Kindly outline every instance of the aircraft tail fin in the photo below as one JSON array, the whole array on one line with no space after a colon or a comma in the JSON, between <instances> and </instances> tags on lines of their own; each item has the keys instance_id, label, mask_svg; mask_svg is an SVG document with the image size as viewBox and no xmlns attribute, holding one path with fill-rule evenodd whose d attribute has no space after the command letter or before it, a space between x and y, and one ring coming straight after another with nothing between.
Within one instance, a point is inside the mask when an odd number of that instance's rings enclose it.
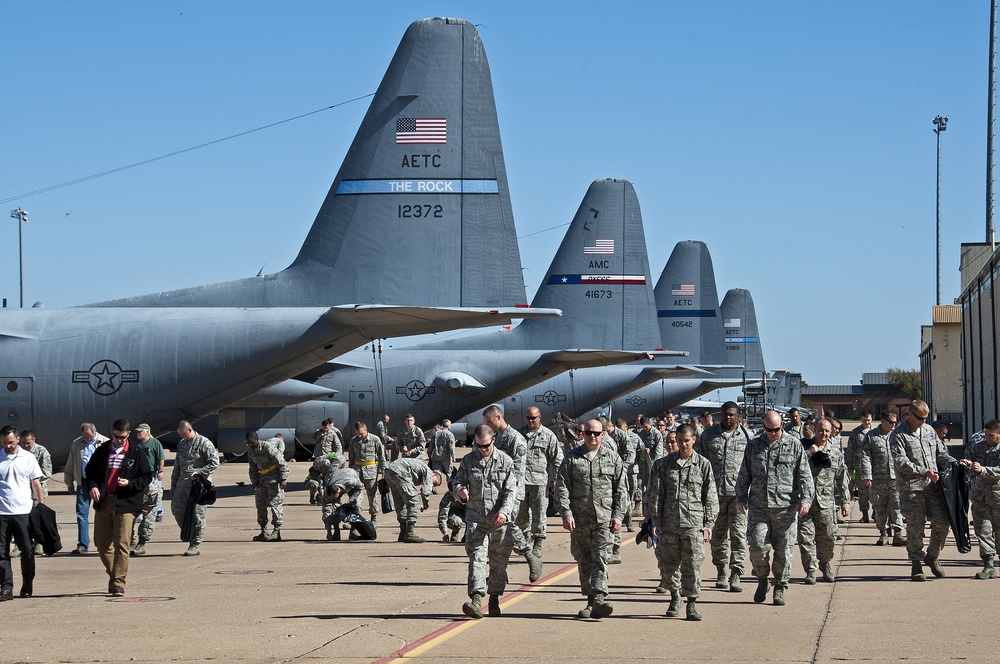
<instances>
[{"instance_id":1,"label":"aircraft tail fin","mask_svg":"<svg viewBox=\"0 0 1000 664\"><path fill-rule=\"evenodd\" d=\"M599 179L591 184L532 302L533 307L558 308L564 312L561 319L543 321L524 321L513 331L522 347L539 349L572 347L633 350L652 350L661 346L655 323L655 309L642 218L637 197L631 182L621 179Z\"/></svg>"},{"instance_id":2,"label":"aircraft tail fin","mask_svg":"<svg viewBox=\"0 0 1000 664\"><path fill-rule=\"evenodd\" d=\"M721 306L721 310L725 332L726 353L730 364L743 364L747 373L760 373L766 371L760 341L755 310L752 296L748 290L736 288L727 292Z\"/></svg>"},{"instance_id":3,"label":"aircraft tail fin","mask_svg":"<svg viewBox=\"0 0 1000 664\"><path fill-rule=\"evenodd\" d=\"M489 64L476 26L462 19L430 18L413 22L405 32L340 169L295 260L288 268L275 274L103 303L112 306L314 306L349 303L427 306L513 306L526 300Z\"/></svg>"},{"instance_id":4,"label":"aircraft tail fin","mask_svg":"<svg viewBox=\"0 0 1000 664\"><path fill-rule=\"evenodd\" d=\"M700 241L681 241L676 244L655 287L655 295L661 342L665 347L676 350L684 350L690 353L687 364L733 364L731 358L727 358L724 342L724 333L712 260L707 245Z\"/></svg>"}]
</instances>

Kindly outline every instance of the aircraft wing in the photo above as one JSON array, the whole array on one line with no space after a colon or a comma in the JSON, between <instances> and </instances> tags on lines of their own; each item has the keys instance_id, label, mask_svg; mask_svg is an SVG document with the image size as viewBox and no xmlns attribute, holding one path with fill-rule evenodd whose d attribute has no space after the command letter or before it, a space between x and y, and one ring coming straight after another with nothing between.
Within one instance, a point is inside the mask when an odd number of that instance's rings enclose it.
<instances>
[{"instance_id":1,"label":"aircraft wing","mask_svg":"<svg viewBox=\"0 0 1000 664\"><path fill-rule=\"evenodd\" d=\"M417 307L386 305L341 305L330 308L326 316L329 322L350 327L368 339L428 334L458 329L510 324L514 319L529 318L549 318L561 316L561 311L557 309L522 307L481 308L465 307Z\"/></svg>"},{"instance_id":2,"label":"aircraft wing","mask_svg":"<svg viewBox=\"0 0 1000 664\"><path fill-rule=\"evenodd\" d=\"M640 378L645 384L661 378L681 378L695 376L712 376L711 371L699 366L674 365L676 366L665 366L645 367L640 373Z\"/></svg>"},{"instance_id":3,"label":"aircraft wing","mask_svg":"<svg viewBox=\"0 0 1000 664\"><path fill-rule=\"evenodd\" d=\"M277 408L294 405L308 401L332 397L337 394L337 390L294 379L290 379L265 389L232 405L232 407L247 408Z\"/></svg>"}]
</instances>

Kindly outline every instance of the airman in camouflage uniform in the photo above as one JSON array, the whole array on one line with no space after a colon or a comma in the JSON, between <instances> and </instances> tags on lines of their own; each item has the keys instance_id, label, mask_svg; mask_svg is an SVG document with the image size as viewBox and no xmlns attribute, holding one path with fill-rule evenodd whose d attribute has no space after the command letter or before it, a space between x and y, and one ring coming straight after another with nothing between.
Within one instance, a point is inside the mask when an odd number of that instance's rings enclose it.
<instances>
[{"instance_id":1,"label":"airman in camouflage uniform","mask_svg":"<svg viewBox=\"0 0 1000 664\"><path fill-rule=\"evenodd\" d=\"M588 597L588 605L577 614L581 618L601 618L611 615L613 607L606 599L608 592L608 573L607 556L613 533L620 530L625 512L628 508L627 487L622 460L611 444L602 444L605 435L601 421L591 420L584 426L584 443L567 453L560 468L557 484L557 495L564 528L570 532L571 553L577 562L582 593Z\"/></svg>"},{"instance_id":2,"label":"airman in camouflage uniform","mask_svg":"<svg viewBox=\"0 0 1000 664\"><path fill-rule=\"evenodd\" d=\"M441 428L434 431L427 449L428 456L431 469L440 473L446 482L454 473L456 439L450 429L452 422L448 419L444 419Z\"/></svg>"},{"instance_id":3,"label":"airman in camouflage uniform","mask_svg":"<svg viewBox=\"0 0 1000 664\"><path fill-rule=\"evenodd\" d=\"M530 533L533 545L533 555L542 558L542 543L546 536L546 515L548 504L548 487L554 484L555 476L563 457L561 446L554 433L542 424L540 410L533 406L526 410L526 426L524 434L526 440L525 475L525 496L520 505L516 518L516 526L525 533Z\"/></svg>"},{"instance_id":4,"label":"airman in camouflage uniform","mask_svg":"<svg viewBox=\"0 0 1000 664\"><path fill-rule=\"evenodd\" d=\"M869 488L872 501L874 523L878 528L880 535L876 542L876 546L884 546L888 541L888 532L893 533L892 546L903 546L907 543L901 536L903 525L898 491L895 482L895 468L889 448L889 436L897 424L897 415L886 410L881 416L880 425L869 430L862 443L862 459L859 474L861 484Z\"/></svg>"},{"instance_id":5,"label":"airman in camouflage uniform","mask_svg":"<svg viewBox=\"0 0 1000 664\"><path fill-rule=\"evenodd\" d=\"M788 412L789 420L784 426L784 430L788 433L801 440L804 436L804 424L802 420L800 411L796 408L791 408Z\"/></svg>"},{"instance_id":6,"label":"airman in camouflage uniform","mask_svg":"<svg viewBox=\"0 0 1000 664\"><path fill-rule=\"evenodd\" d=\"M194 475L200 475L208 480L220 464L217 451L213 443L206 437L196 433L188 421L180 421L177 431L181 439L178 444L171 479L171 510L179 527L183 527L183 522ZM200 554L200 546L206 526L207 506L198 504L195 508L195 517L189 547L183 555L188 556L196 556Z\"/></svg>"},{"instance_id":7,"label":"airman in camouflage uniform","mask_svg":"<svg viewBox=\"0 0 1000 664\"><path fill-rule=\"evenodd\" d=\"M960 461L973 476L973 480L970 495L974 528L979 541L979 552L984 565L983 570L975 574L976 579L991 579L997 577L994 561L997 551L997 534L1000 530L1000 420L992 419L986 423L984 429L985 439L972 446L969 450L968 458Z\"/></svg>"},{"instance_id":8,"label":"airman in camouflage uniform","mask_svg":"<svg viewBox=\"0 0 1000 664\"><path fill-rule=\"evenodd\" d=\"M521 503L525 496L525 487L527 443L524 437L506 422L498 406L492 405L483 412L483 420L495 433L495 447L510 456L513 461L517 484L513 514L518 515ZM512 539L513 550L524 557L529 565L529 581L533 582L540 578L543 566L541 557L535 555L527 541L524 531L512 522L507 529L508 536Z\"/></svg>"},{"instance_id":9,"label":"airman in camouflage uniform","mask_svg":"<svg viewBox=\"0 0 1000 664\"><path fill-rule=\"evenodd\" d=\"M745 450L751 436L741 423L738 404L729 401L723 404L720 423L711 425L701 434L694 450L709 461L713 470L715 485L718 493L719 511L713 526L711 541L712 558L718 574L715 587L741 593L741 577L745 571L745 560L747 517L738 511L735 489ZM727 564L730 570L727 578Z\"/></svg>"},{"instance_id":10,"label":"airman in camouflage uniform","mask_svg":"<svg viewBox=\"0 0 1000 664\"><path fill-rule=\"evenodd\" d=\"M626 483L626 500L628 504L623 521L623 525L629 533L633 531L631 502L629 498L628 487L630 462L634 461L636 448L630 445L630 440L627 433L623 431L604 415L600 415L598 419L604 428L605 434L602 440L604 445L611 445L622 459ZM622 529L614 533L612 549L608 558L608 564L621 564L620 549L622 538Z\"/></svg>"},{"instance_id":11,"label":"airman in camouflage uniform","mask_svg":"<svg viewBox=\"0 0 1000 664\"><path fill-rule=\"evenodd\" d=\"M313 453L314 458L328 457L332 454L337 456L342 462L337 464L337 468L343 465L342 461L344 453L343 438L342 434L336 427L333 418L329 418L323 422L328 428L319 430L323 432L314 448Z\"/></svg>"},{"instance_id":12,"label":"airman in camouflage uniform","mask_svg":"<svg viewBox=\"0 0 1000 664\"><path fill-rule=\"evenodd\" d=\"M324 512L323 520L327 530L327 539L331 541L339 541L341 536L339 523L334 523L334 517L337 505L346 497L347 501L356 500L360 498L364 486L357 472L350 468L338 468L327 473L324 479L325 504L330 505L329 513Z\"/></svg>"},{"instance_id":13,"label":"airman in camouflage uniform","mask_svg":"<svg viewBox=\"0 0 1000 664\"><path fill-rule=\"evenodd\" d=\"M625 468L628 489L629 505L627 512L626 526L631 532L634 527L632 524L633 512L637 502L641 502L642 497L639 488L639 474L638 455L642 447L642 440L635 432L629 429L624 419L619 418L617 422L619 429L627 435L626 455L621 454Z\"/></svg>"},{"instance_id":14,"label":"airman in camouflage uniform","mask_svg":"<svg viewBox=\"0 0 1000 664\"><path fill-rule=\"evenodd\" d=\"M869 510L871 506L871 495L870 487L864 484L861 477L863 452L862 448L866 434L872 430L873 412L869 409L863 409L860 415L860 425L853 429L849 437L845 457L845 462L849 476L851 495L858 495L858 504L862 514L861 523L870 523Z\"/></svg>"},{"instance_id":15,"label":"airman in camouflage uniform","mask_svg":"<svg viewBox=\"0 0 1000 664\"><path fill-rule=\"evenodd\" d=\"M694 452L695 430L690 424L679 425L676 432L679 449L656 461L651 471L648 498L648 513L654 528L654 536L659 539L656 555L661 575L661 583L671 592L671 600L666 615L673 618L679 615L681 595L688 598L686 616L688 620L701 620L695 604L700 592L700 570L704 557L704 544L711 536L711 528L718 514L719 504L711 463L704 457ZM680 569L680 584L675 578Z\"/></svg>"},{"instance_id":16,"label":"airman in camouflage uniform","mask_svg":"<svg viewBox=\"0 0 1000 664\"><path fill-rule=\"evenodd\" d=\"M260 533L253 538L254 541L280 541L280 528L283 523L283 510L284 490L287 485L288 468L283 455L274 444L267 441L260 441L256 432L248 432L245 437L248 448L249 478L254 490L255 502ZM272 528L271 532L266 531L270 507Z\"/></svg>"},{"instance_id":17,"label":"airman in camouflage uniform","mask_svg":"<svg viewBox=\"0 0 1000 664\"><path fill-rule=\"evenodd\" d=\"M398 433L394 441L392 449L392 460L394 461L401 457L420 458L426 446L426 441L424 433L420 428L415 425L415 417L411 414L407 414L404 419L404 426Z\"/></svg>"},{"instance_id":18,"label":"airman in camouflage uniform","mask_svg":"<svg viewBox=\"0 0 1000 664\"><path fill-rule=\"evenodd\" d=\"M387 465L384 471L384 477L389 485L400 529L398 541L406 543L422 543L426 540L417 536L414 530L419 513L429 507L429 499L433 486L441 485L441 474L434 472L421 460L407 457L403 457Z\"/></svg>"},{"instance_id":19,"label":"airman in camouflage uniform","mask_svg":"<svg viewBox=\"0 0 1000 664\"><path fill-rule=\"evenodd\" d=\"M803 568L806 574L805 584L812 585L816 583L817 569L821 572L824 582L832 583L835 579L831 564L837 532L837 510L844 518L849 514L850 496L847 486L846 467L841 443L832 441L833 424L827 419L819 419L815 425L815 433L807 450L815 491L815 496L808 513L799 517L798 526L798 540ZM802 440L803 447L811 441Z\"/></svg>"},{"instance_id":20,"label":"airman in camouflage uniform","mask_svg":"<svg viewBox=\"0 0 1000 664\"><path fill-rule=\"evenodd\" d=\"M356 433L349 442L348 457L350 467L357 472L367 495L370 519L374 525L377 519L378 507L376 500L377 482L379 474L383 473L386 463L385 449L381 440L378 436L369 433L365 422L357 421L354 426Z\"/></svg>"},{"instance_id":21,"label":"airman in camouflage uniform","mask_svg":"<svg viewBox=\"0 0 1000 664\"><path fill-rule=\"evenodd\" d=\"M930 412L927 404L921 400L914 400L910 405L907 415L889 436L889 445L896 472L896 484L899 494L902 514L907 524L907 551L911 566L911 581L925 581L921 561L925 562L936 577L944 577L945 573L938 560L939 555L944 546L949 528L949 519L943 493L935 485L939 478L939 472L955 462L931 426L925 422ZM924 556L924 527L929 519L931 526L931 538Z\"/></svg>"},{"instance_id":22,"label":"airman in camouflage uniform","mask_svg":"<svg viewBox=\"0 0 1000 664\"><path fill-rule=\"evenodd\" d=\"M438 526L444 542L459 542L458 534L465 523L467 507L465 502L459 499L454 492L454 476L449 484L449 490L445 492L439 504L438 517Z\"/></svg>"},{"instance_id":23,"label":"airman in camouflage uniform","mask_svg":"<svg viewBox=\"0 0 1000 664\"><path fill-rule=\"evenodd\" d=\"M464 456L455 477L454 488L456 498L466 502L466 552L469 557L468 580L468 595L471 600L463 605L463 612L474 619L483 618L481 599L489 594L489 616L500 616L499 598L504 592L507 579L506 569L514 542L507 532L511 526L516 502L517 480L513 459L495 446L495 435L490 426L483 424L476 427L474 438L475 450ZM486 570L487 562L489 566L488 578Z\"/></svg>"},{"instance_id":24,"label":"airman in camouflage uniform","mask_svg":"<svg viewBox=\"0 0 1000 664\"><path fill-rule=\"evenodd\" d=\"M641 441L641 447L637 450L640 481L640 496L648 488L649 474L653 463L664 455L663 440L665 434L661 433L658 429L653 427L651 422L644 416L640 415L638 419L638 426L636 432ZM676 424L672 430L676 432Z\"/></svg>"},{"instance_id":25,"label":"airman in camouflage uniform","mask_svg":"<svg viewBox=\"0 0 1000 664\"><path fill-rule=\"evenodd\" d=\"M748 515L747 540L754 573L759 581L753 602L760 603L766 600L769 570L773 574L772 582L774 589L773 604L784 605L784 592L790 576L791 554L798 517L807 514L813 501L815 491L805 452L798 438L783 432L781 414L772 410L765 414L763 420L763 432L748 443L736 485L736 496L739 512ZM773 547L773 565L769 559Z\"/></svg>"}]
</instances>

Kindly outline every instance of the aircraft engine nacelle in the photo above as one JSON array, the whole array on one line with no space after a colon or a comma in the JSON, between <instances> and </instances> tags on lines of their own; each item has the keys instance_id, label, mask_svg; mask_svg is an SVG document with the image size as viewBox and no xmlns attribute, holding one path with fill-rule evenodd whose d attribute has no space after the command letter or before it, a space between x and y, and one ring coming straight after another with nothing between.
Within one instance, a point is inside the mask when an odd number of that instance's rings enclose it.
<instances>
[{"instance_id":1,"label":"aircraft engine nacelle","mask_svg":"<svg viewBox=\"0 0 1000 664\"><path fill-rule=\"evenodd\" d=\"M451 371L438 374L433 381L434 385L441 389L460 396L470 396L478 393L487 388L486 385L465 372Z\"/></svg>"}]
</instances>

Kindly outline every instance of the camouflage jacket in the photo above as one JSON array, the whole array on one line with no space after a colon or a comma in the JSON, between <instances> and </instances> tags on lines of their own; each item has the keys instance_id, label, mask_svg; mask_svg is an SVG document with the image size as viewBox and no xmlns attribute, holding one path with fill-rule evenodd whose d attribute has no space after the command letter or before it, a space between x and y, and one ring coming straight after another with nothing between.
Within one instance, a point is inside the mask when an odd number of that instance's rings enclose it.
<instances>
[{"instance_id":1,"label":"camouflage jacket","mask_svg":"<svg viewBox=\"0 0 1000 664\"><path fill-rule=\"evenodd\" d=\"M350 465L364 481L376 479L379 474L383 472L386 465L386 458L384 446L380 438L370 433L363 438L355 436L350 440L348 454Z\"/></svg>"},{"instance_id":2,"label":"camouflage jacket","mask_svg":"<svg viewBox=\"0 0 1000 664\"><path fill-rule=\"evenodd\" d=\"M848 444L844 455L845 464L848 470L855 470L860 472L862 465L863 450L862 449L865 437L875 427L870 427L865 429L860 425L852 430L848 440Z\"/></svg>"},{"instance_id":3,"label":"camouflage jacket","mask_svg":"<svg viewBox=\"0 0 1000 664\"><path fill-rule=\"evenodd\" d=\"M268 441L260 441L257 446L247 445L247 454L249 469L249 478L252 486L259 486L265 482L281 482L287 480L288 472L287 464L276 446Z\"/></svg>"},{"instance_id":4,"label":"camouflage jacket","mask_svg":"<svg viewBox=\"0 0 1000 664\"><path fill-rule=\"evenodd\" d=\"M736 484L736 494L737 501L759 509L787 508L802 505L811 505L815 494L812 475L808 467L807 455L799 439L786 432L777 441L769 442L766 433L759 434L748 443Z\"/></svg>"},{"instance_id":5,"label":"camouflage jacket","mask_svg":"<svg viewBox=\"0 0 1000 664\"><path fill-rule=\"evenodd\" d=\"M515 517L513 513L516 497L517 482L514 462L509 455L495 447L493 453L487 457L482 457L478 451L474 450L463 457L455 476L454 491L459 494L464 487L469 493L465 514L466 522L484 525L496 514L503 513L511 523Z\"/></svg>"},{"instance_id":6,"label":"camouflage jacket","mask_svg":"<svg viewBox=\"0 0 1000 664\"><path fill-rule=\"evenodd\" d=\"M509 425L505 430L496 432L494 446L512 458L514 465L514 469L517 482L516 493L516 500L524 499L525 493L526 459L527 455L527 442L520 432Z\"/></svg>"},{"instance_id":7,"label":"camouflage jacket","mask_svg":"<svg viewBox=\"0 0 1000 664\"><path fill-rule=\"evenodd\" d=\"M889 446L889 438L891 431L885 434L879 426L869 430L864 437L861 448L862 452L861 464L858 471L858 479L882 482L894 480L896 476L895 469Z\"/></svg>"},{"instance_id":8,"label":"camouflage jacket","mask_svg":"<svg viewBox=\"0 0 1000 664\"><path fill-rule=\"evenodd\" d=\"M1000 505L1000 445L991 447L983 440L974 444L969 448L968 457L971 461L978 462L982 467L981 474L975 474L968 470L967 475L973 478L970 499L976 502L984 502L993 506Z\"/></svg>"},{"instance_id":9,"label":"camouflage jacket","mask_svg":"<svg viewBox=\"0 0 1000 664\"><path fill-rule=\"evenodd\" d=\"M426 446L426 439L423 430L419 427L415 425L410 429L401 429L398 434L394 442L393 451L393 457L397 458L402 455L402 450L405 446L408 450L406 456L412 458L420 458Z\"/></svg>"},{"instance_id":10,"label":"camouflage jacket","mask_svg":"<svg viewBox=\"0 0 1000 664\"><path fill-rule=\"evenodd\" d=\"M665 530L674 530L678 528L704 528L713 526L719 510L719 503L711 463L703 456L695 452L689 459L682 459L677 451L654 462L650 475L650 484L645 495L644 514L651 517L653 525Z\"/></svg>"},{"instance_id":11,"label":"camouflage jacket","mask_svg":"<svg viewBox=\"0 0 1000 664\"><path fill-rule=\"evenodd\" d=\"M191 474L198 474L208 479L220 464L217 451L213 443L206 437L196 433L195 437L190 442L182 438L178 444L171 479L171 488L177 486L179 482L190 481Z\"/></svg>"},{"instance_id":12,"label":"camouflage jacket","mask_svg":"<svg viewBox=\"0 0 1000 664\"><path fill-rule=\"evenodd\" d=\"M526 442L525 473L525 485L544 486L554 479L555 473L558 469L563 457L562 448L553 432L543 425L534 431L526 431L524 434Z\"/></svg>"},{"instance_id":13,"label":"camouflage jacket","mask_svg":"<svg viewBox=\"0 0 1000 664\"><path fill-rule=\"evenodd\" d=\"M825 452L830 458L830 468L821 467L810 461L809 466L812 474L815 491L814 503L823 509L831 509L849 504L851 499L847 483L847 472L842 445L831 438L820 451Z\"/></svg>"},{"instance_id":14,"label":"camouflage jacket","mask_svg":"<svg viewBox=\"0 0 1000 664\"><path fill-rule=\"evenodd\" d=\"M358 474L355 470L348 468L339 468L327 474L324 481L326 491L339 486L347 496L349 500L357 500L363 489L363 485Z\"/></svg>"},{"instance_id":15,"label":"camouflage jacket","mask_svg":"<svg viewBox=\"0 0 1000 664\"><path fill-rule=\"evenodd\" d=\"M664 455L665 451L663 435L654 427L647 432L641 428L635 431L642 443L638 451L638 459L640 462L644 461L650 464ZM645 456L644 449L649 448L650 453L648 458Z\"/></svg>"},{"instance_id":16,"label":"camouflage jacket","mask_svg":"<svg viewBox=\"0 0 1000 664\"><path fill-rule=\"evenodd\" d=\"M583 521L593 526L606 527L613 518L622 519L628 506L628 495L623 462L612 445L603 444L589 457L586 445L578 446L566 453L558 475L556 493L560 513L564 519L572 517L579 527Z\"/></svg>"},{"instance_id":17,"label":"camouflage jacket","mask_svg":"<svg viewBox=\"0 0 1000 664\"><path fill-rule=\"evenodd\" d=\"M442 461L451 464L455 462L455 452L456 440L454 434L448 429L442 428L432 433L427 449L428 459L436 461Z\"/></svg>"},{"instance_id":18,"label":"camouflage jacket","mask_svg":"<svg viewBox=\"0 0 1000 664\"><path fill-rule=\"evenodd\" d=\"M710 463L713 471L716 488L720 496L735 496L736 482L743 460L745 450L750 439L750 435L742 425L738 425L734 431L727 434L719 423L707 429L699 438L694 448L695 452L706 458Z\"/></svg>"},{"instance_id":19,"label":"camouflage jacket","mask_svg":"<svg viewBox=\"0 0 1000 664\"><path fill-rule=\"evenodd\" d=\"M927 489L933 482L923 474L929 469L943 470L956 460L948 454L945 443L939 439L931 426L925 423L916 429L911 428L904 416L904 421L895 428L889 436L889 446L896 472L896 486L899 491L921 491Z\"/></svg>"},{"instance_id":20,"label":"camouflage jacket","mask_svg":"<svg viewBox=\"0 0 1000 664\"><path fill-rule=\"evenodd\" d=\"M386 474L393 474L401 480L417 487L423 500L427 500L431 494L433 486L432 479L432 472L427 464L418 459L410 458L401 458L390 463L385 469Z\"/></svg>"}]
</instances>

